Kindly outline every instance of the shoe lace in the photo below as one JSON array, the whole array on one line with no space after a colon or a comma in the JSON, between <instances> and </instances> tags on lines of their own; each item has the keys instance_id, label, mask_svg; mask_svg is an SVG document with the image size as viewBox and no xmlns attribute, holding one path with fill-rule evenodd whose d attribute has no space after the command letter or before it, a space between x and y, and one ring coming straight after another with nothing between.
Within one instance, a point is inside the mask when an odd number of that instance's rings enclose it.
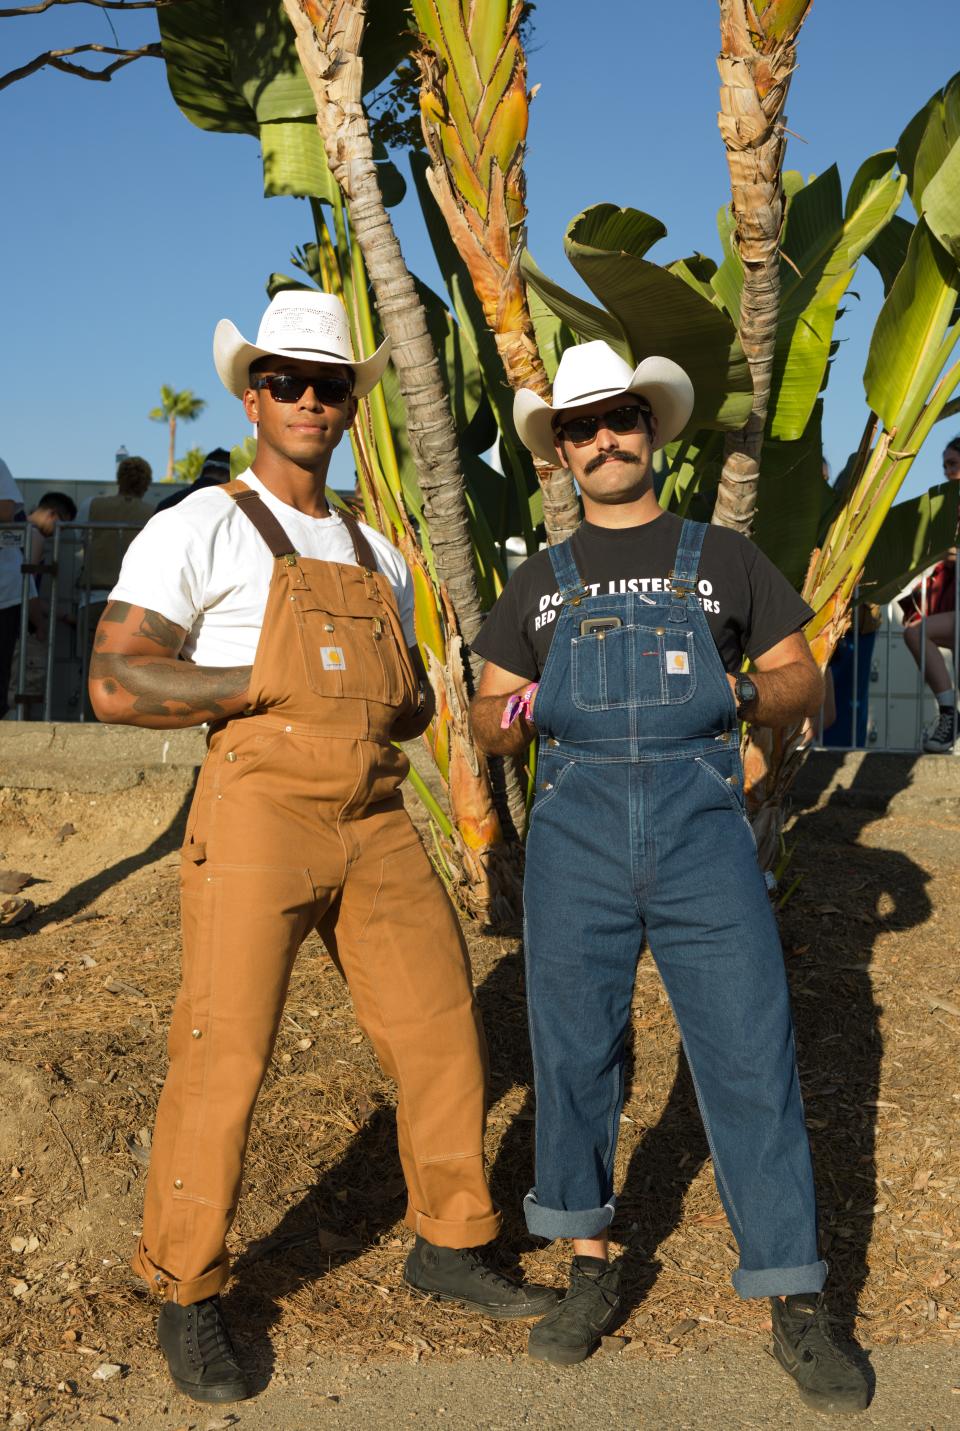
<instances>
[{"instance_id":1,"label":"shoe lace","mask_svg":"<svg viewBox=\"0 0 960 1431\"><path fill-rule=\"evenodd\" d=\"M222 1359L236 1365L236 1356L218 1304L211 1301L198 1305L196 1317L196 1347L200 1365L207 1366Z\"/></svg>"},{"instance_id":2,"label":"shoe lace","mask_svg":"<svg viewBox=\"0 0 960 1431\"><path fill-rule=\"evenodd\" d=\"M461 1262L470 1269L479 1271L480 1281L488 1281L494 1286L511 1290L516 1290L515 1285L491 1267L472 1249L461 1249Z\"/></svg>"},{"instance_id":3,"label":"shoe lace","mask_svg":"<svg viewBox=\"0 0 960 1431\"><path fill-rule=\"evenodd\" d=\"M852 1368L854 1363L835 1342L831 1336L829 1317L825 1307L822 1303L812 1310L799 1313L793 1312L795 1323L801 1316L807 1324L799 1329L796 1346L798 1352L802 1359L808 1362L815 1359L821 1362L830 1362L847 1369Z\"/></svg>"}]
</instances>

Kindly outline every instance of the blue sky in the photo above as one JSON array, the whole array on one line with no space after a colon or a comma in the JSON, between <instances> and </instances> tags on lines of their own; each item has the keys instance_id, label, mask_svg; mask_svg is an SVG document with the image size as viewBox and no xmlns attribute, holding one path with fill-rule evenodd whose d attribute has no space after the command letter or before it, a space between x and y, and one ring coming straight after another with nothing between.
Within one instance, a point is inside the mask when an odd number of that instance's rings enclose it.
<instances>
[{"instance_id":1,"label":"blue sky","mask_svg":"<svg viewBox=\"0 0 960 1431\"><path fill-rule=\"evenodd\" d=\"M0 91L0 119L5 135L6 215L1 234L5 350L0 452L17 478L109 480L118 444L148 457L160 477L165 467L166 431L146 418L163 382L192 389L209 403L202 418L182 430L177 447L231 445L247 433L239 404L222 389L212 366L211 343L215 321L229 315L252 337L265 302L264 283L271 270L288 269L290 249L311 236L308 207L293 199L263 199L258 143L251 137L202 133L181 116L168 92L161 62L145 58L102 85L47 71ZM664 262L697 249L718 257L714 214L729 198L727 169L716 125L718 6L710 0L610 0L587 8L576 0L540 0L529 58L530 83L541 85L532 109L528 149L529 244L542 269L574 288L579 282L562 253L562 232L575 213L600 200L635 206L659 216L670 232L652 254ZM924 0L912 29L902 0L820 0L804 28L787 109L789 127L807 142L790 139L786 165L814 174L836 160L845 186L866 155L894 145L905 123L954 70L960 50L960 14L955 0ZM837 330L844 341L829 383L825 423L825 451L835 470L859 438L865 416L861 374L882 288L871 265L864 263L852 285L859 294ZM93 40L112 44L107 12L76 4L33 18L0 21L4 71L49 48ZM415 199L392 211L409 265L434 287L443 290ZM915 492L940 479L939 451L954 428L947 422L935 431L903 491ZM111 15L123 45L138 45L157 36L153 15Z\"/></svg>"}]
</instances>

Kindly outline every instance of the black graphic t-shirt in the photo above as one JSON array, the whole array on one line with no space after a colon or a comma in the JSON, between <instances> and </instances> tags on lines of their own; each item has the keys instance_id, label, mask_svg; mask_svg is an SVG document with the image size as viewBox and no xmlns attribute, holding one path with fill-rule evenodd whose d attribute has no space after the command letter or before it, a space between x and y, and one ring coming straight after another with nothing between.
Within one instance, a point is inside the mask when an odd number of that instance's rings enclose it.
<instances>
[{"instance_id":1,"label":"black graphic t-shirt","mask_svg":"<svg viewBox=\"0 0 960 1431\"><path fill-rule=\"evenodd\" d=\"M775 566L749 540L728 529L710 526L705 535L698 576L698 595L726 671L739 672L744 654L754 660L806 624L814 613ZM529 557L512 576L472 645L479 656L524 679L538 680L547 657L561 603L549 554L544 550ZM579 573L594 595L625 592L662 593L674 562L683 520L666 511L650 523L625 529L602 528L585 521L571 540Z\"/></svg>"}]
</instances>

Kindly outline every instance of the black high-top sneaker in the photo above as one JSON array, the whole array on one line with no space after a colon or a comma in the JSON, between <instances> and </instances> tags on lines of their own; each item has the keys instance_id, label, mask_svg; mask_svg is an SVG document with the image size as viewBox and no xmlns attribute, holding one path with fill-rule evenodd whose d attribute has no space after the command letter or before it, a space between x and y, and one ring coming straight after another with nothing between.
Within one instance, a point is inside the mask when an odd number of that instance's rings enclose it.
<instances>
[{"instance_id":1,"label":"black high-top sneaker","mask_svg":"<svg viewBox=\"0 0 960 1431\"><path fill-rule=\"evenodd\" d=\"M836 1344L832 1336L822 1294L809 1293L771 1299L774 1351L775 1358L797 1384L802 1401L809 1407L823 1413L851 1413L865 1409L869 1400L868 1383L863 1373Z\"/></svg>"},{"instance_id":2,"label":"black high-top sneaker","mask_svg":"<svg viewBox=\"0 0 960 1431\"><path fill-rule=\"evenodd\" d=\"M558 1293L554 1289L536 1284L515 1284L487 1266L475 1248L451 1249L434 1246L417 1235L414 1247L406 1259L403 1274L405 1283L416 1292L445 1301L454 1302L495 1319L516 1319L540 1316L557 1302Z\"/></svg>"},{"instance_id":3,"label":"black high-top sneaker","mask_svg":"<svg viewBox=\"0 0 960 1431\"><path fill-rule=\"evenodd\" d=\"M623 1315L620 1291L622 1275L622 1258L610 1263L598 1258L578 1256L572 1260L570 1286L563 1300L530 1330L527 1353L532 1357L561 1365L570 1365L583 1361L596 1347L603 1336L617 1325Z\"/></svg>"},{"instance_id":4,"label":"black high-top sneaker","mask_svg":"<svg viewBox=\"0 0 960 1431\"><path fill-rule=\"evenodd\" d=\"M247 1399L252 1393L237 1360L222 1314L219 1296L214 1296L184 1307L171 1301L165 1302L158 1321L158 1336L172 1379L179 1390L196 1401L212 1403L232 1402Z\"/></svg>"}]
</instances>

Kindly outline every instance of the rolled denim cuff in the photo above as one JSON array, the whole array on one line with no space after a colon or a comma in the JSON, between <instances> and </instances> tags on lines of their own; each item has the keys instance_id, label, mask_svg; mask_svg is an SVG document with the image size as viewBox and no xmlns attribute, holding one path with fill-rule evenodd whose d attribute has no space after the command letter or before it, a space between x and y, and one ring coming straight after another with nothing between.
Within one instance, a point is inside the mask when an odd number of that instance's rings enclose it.
<instances>
[{"instance_id":1,"label":"rolled denim cuff","mask_svg":"<svg viewBox=\"0 0 960 1431\"><path fill-rule=\"evenodd\" d=\"M552 1209L542 1206L537 1200L535 1191L531 1190L524 1199L524 1213L528 1229L531 1234L550 1240L561 1238L589 1239L597 1236L609 1226L613 1219L615 1211L615 1197L601 1207L579 1210Z\"/></svg>"},{"instance_id":2,"label":"rolled denim cuff","mask_svg":"<svg viewBox=\"0 0 960 1431\"><path fill-rule=\"evenodd\" d=\"M735 1269L732 1275L733 1286L742 1299L793 1295L803 1293L819 1293L826 1282L828 1267L826 1262L819 1261L805 1266L753 1270Z\"/></svg>"}]
</instances>

